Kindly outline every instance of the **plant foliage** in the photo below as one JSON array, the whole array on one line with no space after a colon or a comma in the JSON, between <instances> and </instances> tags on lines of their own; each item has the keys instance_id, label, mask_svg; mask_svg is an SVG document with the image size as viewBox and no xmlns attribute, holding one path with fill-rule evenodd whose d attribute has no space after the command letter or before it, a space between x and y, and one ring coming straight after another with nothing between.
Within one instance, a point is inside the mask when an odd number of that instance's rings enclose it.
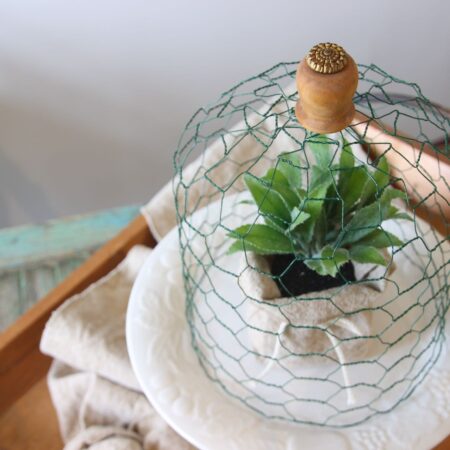
<instances>
[{"instance_id":1,"label":"plant foliage","mask_svg":"<svg viewBox=\"0 0 450 450\"><path fill-rule=\"evenodd\" d=\"M322 275L336 276L340 266L349 261L379 265L387 265L387 260L382 249L403 244L398 237L380 227L384 221L390 219L411 219L391 203L396 198L406 199L404 192L392 187L386 157L381 157L374 168L365 164L357 164L350 145L343 138L335 155L331 145L336 142L325 136L314 135L307 140L316 163L307 169L302 167L297 153L286 153L279 156L275 166L269 169L263 177L257 177L249 173L244 174L245 183L264 223L245 224L231 231L230 235L234 240L228 252L249 251L264 255L283 254L295 254L311 269Z\"/></svg>"}]
</instances>

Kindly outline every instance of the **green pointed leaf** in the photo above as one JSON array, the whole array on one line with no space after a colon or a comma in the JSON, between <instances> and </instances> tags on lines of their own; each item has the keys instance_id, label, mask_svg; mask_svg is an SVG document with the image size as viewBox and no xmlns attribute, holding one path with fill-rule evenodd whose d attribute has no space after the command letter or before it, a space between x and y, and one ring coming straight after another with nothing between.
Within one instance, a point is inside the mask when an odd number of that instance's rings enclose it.
<instances>
[{"instance_id":1,"label":"green pointed leaf","mask_svg":"<svg viewBox=\"0 0 450 450\"><path fill-rule=\"evenodd\" d=\"M303 211L301 211L296 207L291 211L291 216L292 222L289 228L290 232L291 231L295 230L298 226L305 222L310 216L311 215Z\"/></svg>"},{"instance_id":2,"label":"green pointed leaf","mask_svg":"<svg viewBox=\"0 0 450 450\"><path fill-rule=\"evenodd\" d=\"M342 232L343 238L340 245L350 244L358 241L379 227L383 220L383 209L379 201L356 211L354 215Z\"/></svg>"},{"instance_id":3,"label":"green pointed leaf","mask_svg":"<svg viewBox=\"0 0 450 450\"><path fill-rule=\"evenodd\" d=\"M388 187L384 189L379 199L369 205L357 210L342 232L343 239L340 245L344 245L357 242L379 227L384 220L395 218L405 218L401 216L397 216L398 209L391 205L390 204L393 199L398 198L405 199L405 193L402 191Z\"/></svg>"},{"instance_id":4,"label":"green pointed leaf","mask_svg":"<svg viewBox=\"0 0 450 450\"><path fill-rule=\"evenodd\" d=\"M345 139L344 139L343 143L343 147L340 155L339 166L340 169L350 169L354 167L355 162L355 158L353 154L353 152L350 145L349 145Z\"/></svg>"},{"instance_id":5,"label":"green pointed leaf","mask_svg":"<svg viewBox=\"0 0 450 450\"><path fill-rule=\"evenodd\" d=\"M284 199L276 190L271 188L267 181L258 178L248 173L244 175L244 180L258 207L260 212L264 217L264 219L274 223L279 227L285 229L290 223L290 214L289 209Z\"/></svg>"},{"instance_id":6,"label":"green pointed leaf","mask_svg":"<svg viewBox=\"0 0 450 450\"><path fill-rule=\"evenodd\" d=\"M301 188L302 184L302 170L303 170L300 166L300 161L297 153L286 153L279 155L278 169L281 171L288 181L289 185L295 190Z\"/></svg>"},{"instance_id":7,"label":"green pointed leaf","mask_svg":"<svg viewBox=\"0 0 450 450\"><path fill-rule=\"evenodd\" d=\"M393 199L399 198L403 200L403 201L407 201L407 197L406 193L398 189L391 188L389 187L384 190L380 198L380 203L381 203L385 220L389 219L406 220L413 220L406 212L399 212L399 209L393 205L390 204Z\"/></svg>"},{"instance_id":8,"label":"green pointed leaf","mask_svg":"<svg viewBox=\"0 0 450 450\"><path fill-rule=\"evenodd\" d=\"M229 254L239 251L252 251L259 254L280 254L293 253L293 246L290 239L287 236L267 225L261 224L253 224L240 226L228 234L229 236L235 238L236 240L231 246L228 251Z\"/></svg>"},{"instance_id":9,"label":"green pointed leaf","mask_svg":"<svg viewBox=\"0 0 450 450\"><path fill-rule=\"evenodd\" d=\"M377 165L375 169L362 188L361 202L363 205L368 204L374 201L383 191L390 183L389 166L386 157L382 156L379 160Z\"/></svg>"},{"instance_id":10,"label":"green pointed leaf","mask_svg":"<svg viewBox=\"0 0 450 450\"><path fill-rule=\"evenodd\" d=\"M310 219L297 228L297 232L301 233L303 242L310 242L314 234L316 222L321 214L324 203L327 198L327 191L333 181L332 174L329 169L323 170L316 166L313 166L311 170L311 184L312 188L306 194L304 201L299 209L302 210L310 215Z\"/></svg>"},{"instance_id":11,"label":"green pointed leaf","mask_svg":"<svg viewBox=\"0 0 450 450\"><path fill-rule=\"evenodd\" d=\"M335 217L337 222L341 223L343 201L340 193L344 191L346 183L348 182L351 175L351 171L354 167L355 159L351 148L347 141L343 137L343 142L338 165L336 165L334 170L337 174L337 184L335 181L331 184L327 193L327 197L336 199L332 202L329 201L327 213L329 217Z\"/></svg>"},{"instance_id":12,"label":"green pointed leaf","mask_svg":"<svg viewBox=\"0 0 450 450\"><path fill-rule=\"evenodd\" d=\"M376 180L378 185L382 186L383 188L389 183L390 179L389 169L389 165L386 157L384 155L380 157L378 162L376 166L377 170L375 172L374 176Z\"/></svg>"},{"instance_id":13,"label":"green pointed leaf","mask_svg":"<svg viewBox=\"0 0 450 450\"><path fill-rule=\"evenodd\" d=\"M344 211L346 212L352 209L361 197L362 193L362 188L370 179L370 175L366 167L367 166L358 166L350 169L343 175L346 179L342 184L339 194L344 204Z\"/></svg>"},{"instance_id":14,"label":"green pointed leaf","mask_svg":"<svg viewBox=\"0 0 450 450\"><path fill-rule=\"evenodd\" d=\"M397 198L399 198L405 201L407 200L407 196L406 193L398 189L393 188L389 187L386 187L382 192L380 198L381 203L382 202L383 206L388 206L391 202L393 200Z\"/></svg>"},{"instance_id":15,"label":"green pointed leaf","mask_svg":"<svg viewBox=\"0 0 450 450\"><path fill-rule=\"evenodd\" d=\"M328 230L328 223L325 205L324 203L324 207L321 209L320 213L315 222L314 229L313 241L312 243L316 248L320 248L324 246L326 242L325 238Z\"/></svg>"},{"instance_id":16,"label":"green pointed leaf","mask_svg":"<svg viewBox=\"0 0 450 450\"><path fill-rule=\"evenodd\" d=\"M379 248L384 248L394 246L402 246L403 242L396 236L382 229L378 229L373 231L366 236L362 239L355 243L355 245L368 246Z\"/></svg>"},{"instance_id":17,"label":"green pointed leaf","mask_svg":"<svg viewBox=\"0 0 450 450\"><path fill-rule=\"evenodd\" d=\"M268 186L278 192L283 198L289 208L293 208L299 205L301 199L299 195L290 185L287 179L283 173L279 170L272 168L267 171L265 176L261 178L266 181Z\"/></svg>"},{"instance_id":18,"label":"green pointed leaf","mask_svg":"<svg viewBox=\"0 0 450 450\"><path fill-rule=\"evenodd\" d=\"M343 191L351 173L351 170L354 168L355 160L353 153L350 146L344 145L340 155L339 165L338 168L339 172L338 189L339 193Z\"/></svg>"},{"instance_id":19,"label":"green pointed leaf","mask_svg":"<svg viewBox=\"0 0 450 450\"><path fill-rule=\"evenodd\" d=\"M413 221L413 218L408 214L404 212L400 212L402 213L396 213L392 215L390 215L386 218L392 219L399 220L404 220Z\"/></svg>"},{"instance_id":20,"label":"green pointed leaf","mask_svg":"<svg viewBox=\"0 0 450 450\"><path fill-rule=\"evenodd\" d=\"M333 156L331 150L330 145L332 141L328 137L324 135L319 135L311 137L308 141L308 144L314 155L318 166L322 169L328 169L331 163L332 157Z\"/></svg>"},{"instance_id":21,"label":"green pointed leaf","mask_svg":"<svg viewBox=\"0 0 450 450\"><path fill-rule=\"evenodd\" d=\"M314 259L307 259L304 261L307 266L321 275L329 275L335 277L340 266L341 266L349 260L349 254L347 250L342 248L335 249L328 245L323 248L320 256Z\"/></svg>"},{"instance_id":22,"label":"green pointed leaf","mask_svg":"<svg viewBox=\"0 0 450 450\"><path fill-rule=\"evenodd\" d=\"M413 221L412 217L407 213L403 211L402 212L396 207L392 205L388 205L384 207L385 213L385 218L386 220L390 219L405 220Z\"/></svg>"},{"instance_id":23,"label":"green pointed leaf","mask_svg":"<svg viewBox=\"0 0 450 450\"><path fill-rule=\"evenodd\" d=\"M381 252L374 247L368 246L355 246L350 249L350 259L357 262L362 263L367 263L379 265L387 265L387 261Z\"/></svg>"},{"instance_id":24,"label":"green pointed leaf","mask_svg":"<svg viewBox=\"0 0 450 450\"><path fill-rule=\"evenodd\" d=\"M230 255L236 253L240 251L251 251L259 254L257 247L255 247L250 244L248 244L244 246L243 240L236 240L228 249L227 254Z\"/></svg>"},{"instance_id":25,"label":"green pointed leaf","mask_svg":"<svg viewBox=\"0 0 450 450\"><path fill-rule=\"evenodd\" d=\"M398 208L392 205L388 205L385 209L386 209L386 218L389 219L395 215L399 212Z\"/></svg>"},{"instance_id":26,"label":"green pointed leaf","mask_svg":"<svg viewBox=\"0 0 450 450\"><path fill-rule=\"evenodd\" d=\"M299 189L298 191L297 189L297 193L300 199L303 200L306 198L307 194L306 190L302 189Z\"/></svg>"},{"instance_id":27,"label":"green pointed leaf","mask_svg":"<svg viewBox=\"0 0 450 450\"><path fill-rule=\"evenodd\" d=\"M313 166L310 170L309 192L313 192L315 190L326 191L333 181L333 173L329 168L323 169L317 166Z\"/></svg>"}]
</instances>

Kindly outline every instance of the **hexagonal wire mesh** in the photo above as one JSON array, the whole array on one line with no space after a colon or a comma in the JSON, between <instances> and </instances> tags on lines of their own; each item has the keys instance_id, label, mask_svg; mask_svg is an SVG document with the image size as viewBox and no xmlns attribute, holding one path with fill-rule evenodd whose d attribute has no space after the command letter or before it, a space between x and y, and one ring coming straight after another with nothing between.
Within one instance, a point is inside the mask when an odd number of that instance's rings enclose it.
<instances>
[{"instance_id":1,"label":"hexagonal wire mesh","mask_svg":"<svg viewBox=\"0 0 450 450\"><path fill-rule=\"evenodd\" d=\"M388 247L388 266L371 267L367 274L334 289L302 295L265 297L261 294L275 276L244 244L242 252L229 254L232 230L242 225L261 223L264 217L249 195L243 180L246 173L259 176L280 163L280 155L288 153L298 155L297 169L303 173L303 186L306 192L315 162L310 146L318 136L302 128L295 117L294 108L297 97L294 82L296 63L282 63L237 85L222 95L216 103L198 110L186 126L174 158L177 177L174 184L186 299L186 315L191 330L192 344L208 377L230 395L266 417L313 425L343 427L358 424L379 413L388 412L408 397L422 381L440 356L445 338L445 318L448 307L448 262L450 253L447 240L416 215L421 202L441 214L442 223L448 227L442 208L448 207L448 185L441 171L449 156L433 144L438 137L444 138L444 148L448 149L449 122L441 110L426 99L416 85L396 79L375 66L359 65L359 85L354 100L357 109L370 119L365 123L328 136L334 162L338 159L344 145L350 145L358 165L375 168L381 153L372 160L367 154L367 144L378 144L382 154L398 154L391 161L392 183L410 194L409 214L413 221L391 219L373 227L393 232L404 244ZM418 148L409 155L401 154L385 136L393 136ZM421 162L430 152L439 157L434 162L435 174ZM374 118L382 124L377 136L368 132ZM329 168L336 181L339 176L331 162ZM334 201L341 202L340 192L334 191ZM399 202L396 207L407 208Z\"/></svg>"}]
</instances>

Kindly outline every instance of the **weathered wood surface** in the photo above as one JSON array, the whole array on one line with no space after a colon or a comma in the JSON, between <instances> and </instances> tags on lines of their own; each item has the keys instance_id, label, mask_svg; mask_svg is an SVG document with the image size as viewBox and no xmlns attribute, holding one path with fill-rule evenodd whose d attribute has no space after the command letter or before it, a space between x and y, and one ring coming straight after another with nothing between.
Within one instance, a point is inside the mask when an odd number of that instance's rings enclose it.
<instances>
[{"instance_id":1,"label":"weathered wood surface","mask_svg":"<svg viewBox=\"0 0 450 450\"><path fill-rule=\"evenodd\" d=\"M8 410L0 417L0 450L62 450L63 444L60 435L55 411L51 402L45 377L43 377L23 396Z\"/></svg>"},{"instance_id":2,"label":"weathered wood surface","mask_svg":"<svg viewBox=\"0 0 450 450\"><path fill-rule=\"evenodd\" d=\"M128 206L99 212L93 214L70 217L59 220L51 221L42 225L18 227L0 230L0 331L4 329L65 278L78 267L100 246L114 236L139 214L138 206Z\"/></svg>"},{"instance_id":3,"label":"weathered wood surface","mask_svg":"<svg viewBox=\"0 0 450 450\"><path fill-rule=\"evenodd\" d=\"M0 335L0 413L4 411L23 395L38 381L46 375L51 359L39 352L39 342L44 326L52 311L65 301L69 297L80 292L109 272L124 258L131 247L137 244L147 245L152 247L156 244L150 233L144 218L139 215L120 233L97 251L81 266L69 275L66 280L55 288Z\"/></svg>"}]
</instances>

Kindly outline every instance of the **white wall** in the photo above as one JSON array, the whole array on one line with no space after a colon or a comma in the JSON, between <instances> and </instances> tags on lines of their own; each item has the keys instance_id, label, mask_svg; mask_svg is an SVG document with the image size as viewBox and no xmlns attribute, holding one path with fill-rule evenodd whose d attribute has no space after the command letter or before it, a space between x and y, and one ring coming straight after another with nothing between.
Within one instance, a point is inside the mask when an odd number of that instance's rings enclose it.
<instances>
[{"instance_id":1,"label":"white wall","mask_svg":"<svg viewBox=\"0 0 450 450\"><path fill-rule=\"evenodd\" d=\"M316 42L335 41L344 46L359 63L374 62L392 74L418 83L430 99L450 105L449 75L450 71L449 33L450 2L445 0L390 0L366 1L356 0L228 1L76 0L0 0L0 227L147 200L171 175L171 157L181 130L195 108L214 99L231 85L280 61L299 60Z\"/></svg>"}]
</instances>

